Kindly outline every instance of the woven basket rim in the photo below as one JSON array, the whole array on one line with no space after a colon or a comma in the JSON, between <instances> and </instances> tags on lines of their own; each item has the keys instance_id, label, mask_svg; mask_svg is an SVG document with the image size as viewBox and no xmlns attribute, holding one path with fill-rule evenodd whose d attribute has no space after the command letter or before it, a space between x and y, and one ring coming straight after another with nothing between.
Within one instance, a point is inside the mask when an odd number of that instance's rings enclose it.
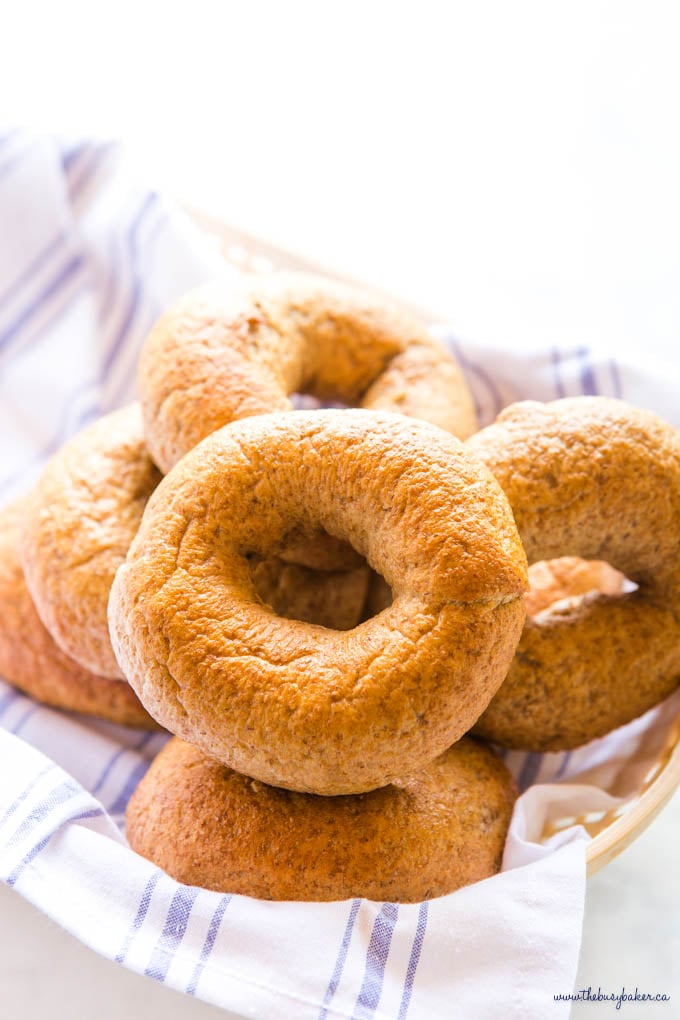
<instances>
[{"instance_id":1,"label":"woven basket rim","mask_svg":"<svg viewBox=\"0 0 680 1020\"><path fill-rule=\"evenodd\" d=\"M599 831L593 832L593 827L585 826L594 836L588 845L586 855L588 875L594 874L616 857L642 833L670 799L680 786L680 716L671 727L660 755L641 788L615 812L610 812L596 827Z\"/></svg>"}]
</instances>

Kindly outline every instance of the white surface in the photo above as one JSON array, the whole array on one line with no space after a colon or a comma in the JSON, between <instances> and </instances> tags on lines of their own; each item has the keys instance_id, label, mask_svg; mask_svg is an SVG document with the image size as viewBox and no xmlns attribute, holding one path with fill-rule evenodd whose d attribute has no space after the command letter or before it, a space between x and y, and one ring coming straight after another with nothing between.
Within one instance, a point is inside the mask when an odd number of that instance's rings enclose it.
<instances>
[{"instance_id":1,"label":"white surface","mask_svg":"<svg viewBox=\"0 0 680 1020\"><path fill-rule=\"evenodd\" d=\"M583 946L575 990L602 987L602 991L620 993L623 985L627 991L641 990L651 994L664 993L672 997L668 1004L623 1004L619 1012L626 1016L643 1018L680 1017L680 913L680 870L678 866L678 835L680 831L680 793L676 793L671 802L639 839L609 865L588 881ZM597 1004L584 1002L575 1004L572 1011L572 1020L584 1020L588 1017L608 1015L615 1007L611 1003Z\"/></svg>"},{"instance_id":2,"label":"white surface","mask_svg":"<svg viewBox=\"0 0 680 1020\"><path fill-rule=\"evenodd\" d=\"M679 77L674 3L583 2L556 6L538 2L517 4L195 3L173 13L166 4L101 5L23 3L4 13L0 66L0 111L12 119L125 134L143 155L154 178L227 219L343 270L442 311L464 337L573 338L574 345L614 337L664 358L677 376L680 330L680 143L676 126ZM677 801L636 845L591 882L581 974L591 984L649 982L649 991L665 991L672 980L680 903L675 854L680 814ZM52 1017L105 1015L70 1008L83 971L91 973L111 1017L138 1015L124 997L134 985L145 988L144 1016L164 1017L173 994L74 948L72 963L51 967L48 985L44 968L70 940L38 918L16 931L33 910L1 890L2 1011L31 1020L45 1014L34 1005L38 979L49 988ZM677 1015L678 988L671 1008L623 1006L633 1016ZM191 1002L193 1017L211 1008ZM29 983L21 959L35 967ZM658 946L675 946L674 958Z\"/></svg>"}]
</instances>

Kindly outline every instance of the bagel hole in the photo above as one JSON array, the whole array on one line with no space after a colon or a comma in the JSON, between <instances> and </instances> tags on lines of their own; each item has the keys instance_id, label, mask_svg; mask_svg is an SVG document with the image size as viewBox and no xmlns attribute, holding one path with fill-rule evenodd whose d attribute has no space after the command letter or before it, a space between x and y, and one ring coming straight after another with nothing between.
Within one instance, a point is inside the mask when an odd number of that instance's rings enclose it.
<instances>
[{"instance_id":1,"label":"bagel hole","mask_svg":"<svg viewBox=\"0 0 680 1020\"><path fill-rule=\"evenodd\" d=\"M310 531L308 526L294 527L268 548L244 552L254 591L259 601L279 617L313 624L340 631L347 631L372 618L392 605L394 597L391 587L383 577L369 566L364 556L346 541L319 528Z\"/></svg>"},{"instance_id":2,"label":"bagel hole","mask_svg":"<svg viewBox=\"0 0 680 1020\"><path fill-rule=\"evenodd\" d=\"M394 595L392 589L383 576L373 570L370 570L366 597L362 615L361 622L365 622L391 606L394 600Z\"/></svg>"},{"instance_id":3,"label":"bagel hole","mask_svg":"<svg viewBox=\"0 0 680 1020\"><path fill-rule=\"evenodd\" d=\"M246 555L253 587L258 599L276 615L285 619L296 620L339 631L348 631L363 621L369 596L371 572L365 560L350 546L324 533L298 541L291 539L277 555L264 556L253 553Z\"/></svg>"},{"instance_id":4,"label":"bagel hole","mask_svg":"<svg viewBox=\"0 0 680 1020\"><path fill-rule=\"evenodd\" d=\"M610 564L601 560L589 560L576 557L562 557L556 559L539 561L529 566L529 576L530 590L525 596L527 615L532 618L557 607L575 606L592 596L602 595L615 600L636 590L638 586Z\"/></svg>"}]
</instances>

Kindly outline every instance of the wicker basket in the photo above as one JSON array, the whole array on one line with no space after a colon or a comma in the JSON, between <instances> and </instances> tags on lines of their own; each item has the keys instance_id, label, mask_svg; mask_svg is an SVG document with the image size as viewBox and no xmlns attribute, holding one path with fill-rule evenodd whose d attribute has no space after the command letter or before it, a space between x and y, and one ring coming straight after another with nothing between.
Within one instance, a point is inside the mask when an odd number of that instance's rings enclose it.
<instances>
[{"instance_id":1,"label":"wicker basket","mask_svg":"<svg viewBox=\"0 0 680 1020\"><path fill-rule=\"evenodd\" d=\"M670 729L654 763L637 790L613 810L559 818L547 824L542 835L544 840L570 825L581 824L593 838L588 846L586 855L588 874L592 875L611 861L639 836L668 801L680 784L680 718ZM338 276L319 265L230 227L204 212L189 207L186 211L200 228L217 239L222 253L230 264L246 272L266 272L275 269L296 269ZM429 318L424 310L411 306L422 318ZM359 283L355 280L344 278L346 282Z\"/></svg>"},{"instance_id":2,"label":"wicker basket","mask_svg":"<svg viewBox=\"0 0 680 1020\"><path fill-rule=\"evenodd\" d=\"M559 827L580 822L593 837L586 854L588 874L592 875L611 861L639 836L669 800L680 784L680 718L672 726L657 759L645 777L639 789L615 810L573 819L562 819ZM553 825L551 831L543 831L546 839L558 827Z\"/></svg>"}]
</instances>

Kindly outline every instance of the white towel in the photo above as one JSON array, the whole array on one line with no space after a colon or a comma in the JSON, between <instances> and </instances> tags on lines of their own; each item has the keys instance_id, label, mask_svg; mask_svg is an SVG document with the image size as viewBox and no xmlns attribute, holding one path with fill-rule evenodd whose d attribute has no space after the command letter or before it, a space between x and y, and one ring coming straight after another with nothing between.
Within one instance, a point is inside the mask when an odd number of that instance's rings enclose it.
<instances>
[{"instance_id":1,"label":"white towel","mask_svg":"<svg viewBox=\"0 0 680 1020\"><path fill-rule=\"evenodd\" d=\"M610 737L568 755L506 754L506 761L526 792L517 803L501 875L426 904L402 905L356 900L330 904L272 903L182 886L130 851L123 836L126 801L166 738L42 707L0 680L0 878L99 953L188 994L255 1018L380 1018L422 1020L455 1015L473 1020L497 1016L526 1020L568 1017L580 946L585 882L585 831L572 826L543 846L538 841L544 818L612 807L636 788L679 707L678 697ZM123 165L117 145L36 136L17 130L0 134L0 504L30 486L46 457L83 425L133 398L135 361L141 341L160 311L183 291L208 277L234 275L203 236L152 191L138 187ZM458 355L473 389L484 424L511 400L588 393L623 396L671 419L677 414L667 374L618 362L611 351L594 352L584 348L514 350L457 343L443 327L437 331Z\"/></svg>"}]
</instances>

